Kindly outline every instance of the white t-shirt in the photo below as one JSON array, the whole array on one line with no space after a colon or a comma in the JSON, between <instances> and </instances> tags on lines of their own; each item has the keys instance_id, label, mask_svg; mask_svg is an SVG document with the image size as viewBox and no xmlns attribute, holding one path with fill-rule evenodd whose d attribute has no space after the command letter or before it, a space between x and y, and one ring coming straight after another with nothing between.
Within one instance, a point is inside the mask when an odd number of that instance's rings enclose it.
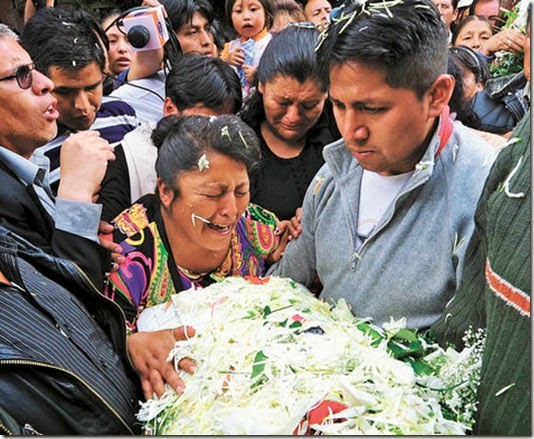
<instances>
[{"instance_id":1,"label":"white t-shirt","mask_svg":"<svg viewBox=\"0 0 534 439\"><path fill-rule=\"evenodd\" d=\"M374 172L364 170L361 184L358 221L357 231L362 241L369 236L390 205L407 181L412 176L413 171L401 174L389 176L384 176Z\"/></svg>"}]
</instances>

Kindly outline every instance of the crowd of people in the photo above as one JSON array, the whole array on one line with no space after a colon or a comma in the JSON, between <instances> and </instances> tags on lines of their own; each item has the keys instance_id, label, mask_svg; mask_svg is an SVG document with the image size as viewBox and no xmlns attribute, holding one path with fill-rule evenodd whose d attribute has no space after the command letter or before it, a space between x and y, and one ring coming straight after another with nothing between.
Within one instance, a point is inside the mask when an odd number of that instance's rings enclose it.
<instances>
[{"instance_id":1,"label":"crowd of people","mask_svg":"<svg viewBox=\"0 0 534 439\"><path fill-rule=\"evenodd\" d=\"M371 318L376 325L405 317L408 327L427 332L444 346L451 342L460 348L466 328L486 328L487 336L483 357L474 435L531 435L530 255L530 4L507 0L447 0L364 1L226 0L221 17L208 0L140 0L138 7L161 8L169 38L161 47L142 50L131 45L123 22L133 10L114 10L102 18L47 0L27 1L22 30L0 24L0 269L0 418L0 431L15 434L142 434L135 418L141 400L160 397L169 389L182 393L185 384L167 355L178 342L194 335L196 328L184 327L148 332L137 331L136 321L143 310L165 302L184 289L205 287L230 276L284 276L301 283L330 304L345 299L358 316ZM178 369L195 374L195 358L182 358ZM503 58L515 59L515 69L502 73ZM512 23L504 13L508 7L517 16Z\"/></svg>"}]
</instances>

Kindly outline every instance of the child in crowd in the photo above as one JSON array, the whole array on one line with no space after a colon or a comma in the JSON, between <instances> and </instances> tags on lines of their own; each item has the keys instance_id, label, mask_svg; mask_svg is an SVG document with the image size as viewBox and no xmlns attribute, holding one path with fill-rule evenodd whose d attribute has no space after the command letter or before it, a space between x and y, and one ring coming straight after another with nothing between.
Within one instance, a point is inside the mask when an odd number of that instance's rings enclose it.
<instances>
[{"instance_id":1,"label":"child in crowd","mask_svg":"<svg viewBox=\"0 0 534 439\"><path fill-rule=\"evenodd\" d=\"M268 32L273 22L273 12L269 0L227 0L225 6L226 16L229 23L238 35L236 39L226 43L221 56L223 60L236 67L241 81L244 100L250 94L258 64L265 48L273 36Z\"/></svg>"}]
</instances>

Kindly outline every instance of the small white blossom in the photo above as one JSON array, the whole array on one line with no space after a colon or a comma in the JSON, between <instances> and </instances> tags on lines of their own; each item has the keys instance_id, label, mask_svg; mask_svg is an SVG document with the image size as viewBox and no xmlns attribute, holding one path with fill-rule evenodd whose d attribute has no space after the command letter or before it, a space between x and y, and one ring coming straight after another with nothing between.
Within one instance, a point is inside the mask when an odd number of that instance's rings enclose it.
<instances>
[{"instance_id":1,"label":"small white blossom","mask_svg":"<svg viewBox=\"0 0 534 439\"><path fill-rule=\"evenodd\" d=\"M206 154L203 154L198 161L198 167L200 172L201 172L205 169L209 169L209 166L210 164L206 156Z\"/></svg>"}]
</instances>

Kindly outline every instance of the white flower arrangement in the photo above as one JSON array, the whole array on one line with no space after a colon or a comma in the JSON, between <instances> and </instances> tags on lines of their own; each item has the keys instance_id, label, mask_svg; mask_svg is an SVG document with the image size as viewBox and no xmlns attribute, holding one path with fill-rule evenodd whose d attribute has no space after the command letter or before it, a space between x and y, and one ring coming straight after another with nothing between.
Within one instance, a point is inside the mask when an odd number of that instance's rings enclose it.
<instances>
[{"instance_id":1,"label":"white flower arrangement","mask_svg":"<svg viewBox=\"0 0 534 439\"><path fill-rule=\"evenodd\" d=\"M482 335L476 338L474 345L459 353L450 348L445 350L427 342L414 331L406 330L404 321L392 321L382 329L354 316L344 300L333 306L317 299L302 286L288 279L272 277L264 279L229 278L202 290L186 290L172 297L181 324L195 327L196 336L176 344L169 356L188 354L198 362L194 376L181 372L186 388L180 396L169 389L161 399L156 398L143 403L137 416L148 434L169 435L214 435L362 434L447 435L463 434L471 428L476 404L475 394L480 366Z\"/></svg>"}]
</instances>

